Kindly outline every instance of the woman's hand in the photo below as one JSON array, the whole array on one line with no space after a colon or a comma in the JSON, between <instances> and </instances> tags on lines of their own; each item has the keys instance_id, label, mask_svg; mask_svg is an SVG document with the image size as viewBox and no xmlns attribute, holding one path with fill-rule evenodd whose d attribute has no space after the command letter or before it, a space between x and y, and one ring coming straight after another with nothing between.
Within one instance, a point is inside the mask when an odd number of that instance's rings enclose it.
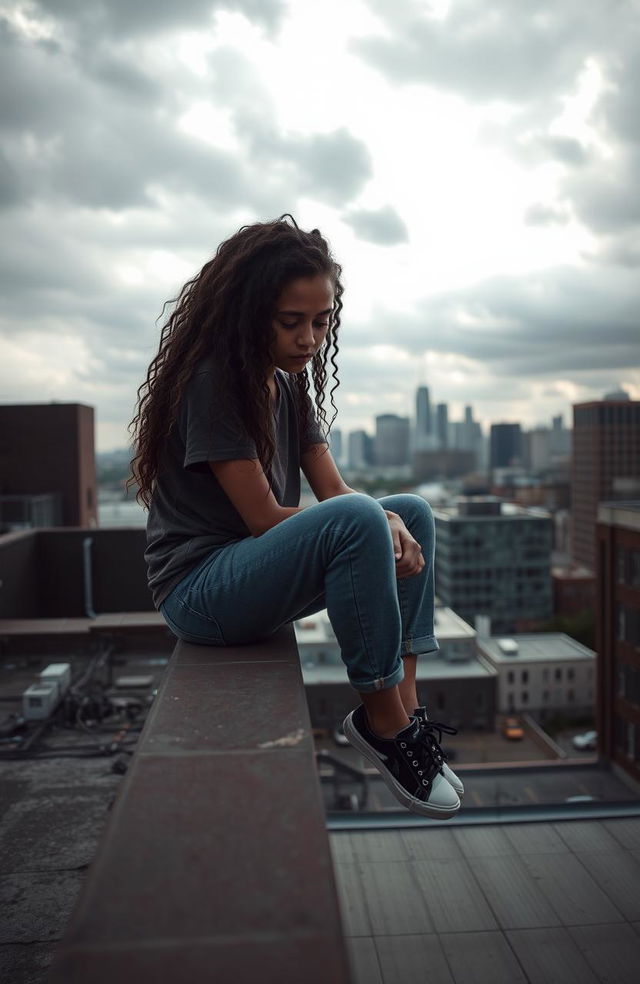
<instances>
[{"instance_id":1,"label":"woman's hand","mask_svg":"<svg viewBox=\"0 0 640 984\"><path fill-rule=\"evenodd\" d=\"M385 510L391 530L396 564L396 579L402 579L420 573L425 565L421 546L413 537L406 527L403 521L399 515Z\"/></svg>"}]
</instances>

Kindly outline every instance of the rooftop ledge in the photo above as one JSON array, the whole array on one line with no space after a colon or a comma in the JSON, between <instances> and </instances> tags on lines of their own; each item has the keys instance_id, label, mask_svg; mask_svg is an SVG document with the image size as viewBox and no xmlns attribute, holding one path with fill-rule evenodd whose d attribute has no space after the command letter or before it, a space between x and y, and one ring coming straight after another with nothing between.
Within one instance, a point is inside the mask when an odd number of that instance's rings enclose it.
<instances>
[{"instance_id":1,"label":"rooftop ledge","mask_svg":"<svg viewBox=\"0 0 640 984\"><path fill-rule=\"evenodd\" d=\"M314 761L314 746L293 626L286 626L265 643L228 648L177 644L78 899L67 931L56 952L49 979L52 984L97 984L213 980L220 984L256 979L264 983L303 980L308 984L348 984L349 973L322 797Z\"/></svg>"}]
</instances>

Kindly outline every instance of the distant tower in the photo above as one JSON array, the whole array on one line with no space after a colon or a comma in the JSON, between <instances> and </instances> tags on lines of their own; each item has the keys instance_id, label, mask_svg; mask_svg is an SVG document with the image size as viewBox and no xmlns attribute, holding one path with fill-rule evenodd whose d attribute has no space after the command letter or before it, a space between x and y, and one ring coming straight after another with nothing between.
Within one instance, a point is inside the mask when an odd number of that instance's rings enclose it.
<instances>
[{"instance_id":1,"label":"distant tower","mask_svg":"<svg viewBox=\"0 0 640 984\"><path fill-rule=\"evenodd\" d=\"M465 414L462 432L462 440L461 447L466 450L475 450L475 428L473 418L473 410L472 406L468 405L465 408Z\"/></svg>"},{"instance_id":2,"label":"distant tower","mask_svg":"<svg viewBox=\"0 0 640 984\"><path fill-rule=\"evenodd\" d=\"M376 464L383 466L401 466L407 464L409 460L409 448L410 426L409 418L398 416L394 414L384 414L376 417L375 457Z\"/></svg>"},{"instance_id":3,"label":"distant tower","mask_svg":"<svg viewBox=\"0 0 640 984\"><path fill-rule=\"evenodd\" d=\"M442 450L448 447L448 407L446 403L439 403L436 408L436 432L439 446Z\"/></svg>"},{"instance_id":4,"label":"distant tower","mask_svg":"<svg viewBox=\"0 0 640 984\"><path fill-rule=\"evenodd\" d=\"M430 435L432 432L432 426L431 409L428 386L421 386L417 388L416 397L416 431L417 435Z\"/></svg>"},{"instance_id":5,"label":"distant tower","mask_svg":"<svg viewBox=\"0 0 640 984\"><path fill-rule=\"evenodd\" d=\"M329 445L332 456L337 463L342 462L343 448L342 431L338 428L336 429L332 429L329 435Z\"/></svg>"},{"instance_id":6,"label":"distant tower","mask_svg":"<svg viewBox=\"0 0 640 984\"><path fill-rule=\"evenodd\" d=\"M490 440L490 468L502 468L520 464L522 460L522 440L520 423L499 423L491 425Z\"/></svg>"},{"instance_id":7,"label":"distant tower","mask_svg":"<svg viewBox=\"0 0 640 984\"><path fill-rule=\"evenodd\" d=\"M371 454L370 450L371 440L370 436L363 430L357 430L349 433L348 438L348 467L352 469L364 469L371 464Z\"/></svg>"}]
</instances>

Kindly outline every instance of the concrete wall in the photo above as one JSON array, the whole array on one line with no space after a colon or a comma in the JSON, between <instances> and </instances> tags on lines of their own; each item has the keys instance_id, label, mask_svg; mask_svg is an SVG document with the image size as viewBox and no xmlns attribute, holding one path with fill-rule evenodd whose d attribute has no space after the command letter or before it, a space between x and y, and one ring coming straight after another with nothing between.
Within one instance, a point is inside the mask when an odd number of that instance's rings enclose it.
<instances>
[{"instance_id":1,"label":"concrete wall","mask_svg":"<svg viewBox=\"0 0 640 984\"><path fill-rule=\"evenodd\" d=\"M0 618L25 618L36 617L38 613L38 592L36 556L37 540L34 531L26 531L7 534L0 537Z\"/></svg>"},{"instance_id":2,"label":"concrete wall","mask_svg":"<svg viewBox=\"0 0 640 984\"><path fill-rule=\"evenodd\" d=\"M86 614L84 590L83 543L86 537L92 538L91 561L93 608L96 613L154 610L146 582L146 568L144 563L145 529L112 528L101 530L67 530L59 529L40 532L39 558L40 562L40 603L41 617L81 616Z\"/></svg>"},{"instance_id":3,"label":"concrete wall","mask_svg":"<svg viewBox=\"0 0 640 984\"><path fill-rule=\"evenodd\" d=\"M90 529L53 528L0 536L0 618L46 618L81 617L86 615L83 554L83 541L88 537L92 539L91 564L93 607L96 614L116 612L154 611L146 580L146 568L144 560L145 530L128 528Z\"/></svg>"}]
</instances>

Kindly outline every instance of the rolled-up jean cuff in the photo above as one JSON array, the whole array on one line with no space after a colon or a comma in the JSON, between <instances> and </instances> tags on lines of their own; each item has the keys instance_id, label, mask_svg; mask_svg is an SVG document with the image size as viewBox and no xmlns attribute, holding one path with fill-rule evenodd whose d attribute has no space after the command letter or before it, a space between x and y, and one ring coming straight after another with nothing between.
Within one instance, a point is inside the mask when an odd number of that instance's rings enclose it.
<instances>
[{"instance_id":1,"label":"rolled-up jean cuff","mask_svg":"<svg viewBox=\"0 0 640 984\"><path fill-rule=\"evenodd\" d=\"M438 652L440 648L434 635L417 637L402 641L400 649L401 655L425 655Z\"/></svg>"},{"instance_id":2,"label":"rolled-up jean cuff","mask_svg":"<svg viewBox=\"0 0 640 984\"><path fill-rule=\"evenodd\" d=\"M391 688L403 680L404 676L404 668L401 660L396 669L388 676L378 678L372 681L356 681L350 678L350 685L357 691L361 693L369 693Z\"/></svg>"}]
</instances>

